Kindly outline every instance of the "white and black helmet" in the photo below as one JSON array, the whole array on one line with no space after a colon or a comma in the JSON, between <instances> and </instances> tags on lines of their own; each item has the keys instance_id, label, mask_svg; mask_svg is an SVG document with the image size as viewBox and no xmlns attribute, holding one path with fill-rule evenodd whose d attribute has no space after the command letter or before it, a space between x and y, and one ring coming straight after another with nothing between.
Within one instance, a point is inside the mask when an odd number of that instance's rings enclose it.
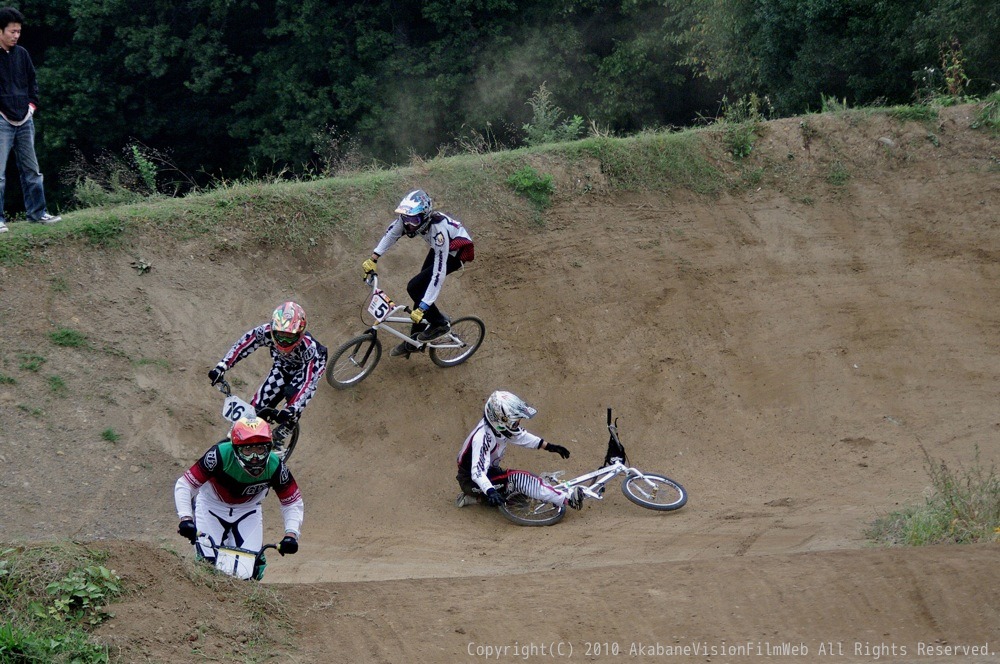
<instances>
[{"instance_id":1,"label":"white and black helmet","mask_svg":"<svg viewBox=\"0 0 1000 664\"><path fill-rule=\"evenodd\" d=\"M433 201L424 190L413 190L405 196L395 210L404 227L404 231L408 237L413 237L427 228L430 222L430 216L433 209Z\"/></svg>"},{"instance_id":2,"label":"white and black helmet","mask_svg":"<svg viewBox=\"0 0 1000 664\"><path fill-rule=\"evenodd\" d=\"M512 393L505 391L494 391L487 400L484 409L485 417L490 426L500 435L508 436L515 435L521 432L520 419L530 419L536 415L537 410Z\"/></svg>"}]
</instances>

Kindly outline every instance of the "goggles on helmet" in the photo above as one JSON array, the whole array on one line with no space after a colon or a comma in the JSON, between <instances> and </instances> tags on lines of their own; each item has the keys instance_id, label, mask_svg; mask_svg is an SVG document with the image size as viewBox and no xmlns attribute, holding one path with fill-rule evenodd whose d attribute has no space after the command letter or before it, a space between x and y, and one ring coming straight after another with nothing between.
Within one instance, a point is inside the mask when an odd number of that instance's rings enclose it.
<instances>
[{"instance_id":1,"label":"goggles on helmet","mask_svg":"<svg viewBox=\"0 0 1000 664\"><path fill-rule=\"evenodd\" d=\"M296 344L302 336L297 333L291 333L276 331L271 331L275 342L284 346L288 346Z\"/></svg>"},{"instance_id":2,"label":"goggles on helmet","mask_svg":"<svg viewBox=\"0 0 1000 664\"><path fill-rule=\"evenodd\" d=\"M266 459L270 452L271 446L267 444L257 444L253 445L243 445L236 447L236 452L245 460L249 462L256 461L262 461Z\"/></svg>"},{"instance_id":3,"label":"goggles on helmet","mask_svg":"<svg viewBox=\"0 0 1000 664\"><path fill-rule=\"evenodd\" d=\"M424 219L422 215L416 215L400 214L400 219L405 226L409 229L414 229L418 227L423 223Z\"/></svg>"}]
</instances>

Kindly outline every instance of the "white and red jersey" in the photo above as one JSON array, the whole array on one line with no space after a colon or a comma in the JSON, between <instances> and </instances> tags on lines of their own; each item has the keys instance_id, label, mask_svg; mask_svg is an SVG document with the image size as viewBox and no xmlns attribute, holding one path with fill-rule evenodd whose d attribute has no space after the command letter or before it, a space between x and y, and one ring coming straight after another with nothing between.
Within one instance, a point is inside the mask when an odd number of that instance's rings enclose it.
<instances>
[{"instance_id":1,"label":"white and red jersey","mask_svg":"<svg viewBox=\"0 0 1000 664\"><path fill-rule=\"evenodd\" d=\"M488 470L492 467L499 467L506 450L507 443L531 449L538 449L543 442L542 438L522 429L518 434L508 437L496 433L483 418L466 438L458 455L457 460L459 468L469 473L474 481L484 493L494 487L488 475Z\"/></svg>"},{"instance_id":2,"label":"white and red jersey","mask_svg":"<svg viewBox=\"0 0 1000 664\"><path fill-rule=\"evenodd\" d=\"M440 294L447 271L448 255L454 256L464 263L474 260L474 246L471 236L462 223L446 214L435 211L430 214L430 224L419 234L429 246L434 255L432 275L426 291L421 300L428 305L434 304ZM397 217L390 225L373 252L380 256L390 249L404 234L404 225Z\"/></svg>"}]
</instances>

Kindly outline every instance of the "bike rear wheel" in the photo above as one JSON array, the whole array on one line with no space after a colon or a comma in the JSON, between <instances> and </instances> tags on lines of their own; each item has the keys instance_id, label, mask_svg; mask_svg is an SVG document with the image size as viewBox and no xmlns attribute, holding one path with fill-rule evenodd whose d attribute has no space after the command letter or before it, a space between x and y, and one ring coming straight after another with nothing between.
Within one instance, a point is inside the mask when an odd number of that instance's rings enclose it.
<instances>
[{"instance_id":1,"label":"bike rear wheel","mask_svg":"<svg viewBox=\"0 0 1000 664\"><path fill-rule=\"evenodd\" d=\"M500 505L499 509L502 515L513 523L524 526L548 526L557 523L565 516L566 510L565 504L560 507L550 503L534 499L520 493L514 493L507 497L506 502Z\"/></svg>"},{"instance_id":2,"label":"bike rear wheel","mask_svg":"<svg viewBox=\"0 0 1000 664\"><path fill-rule=\"evenodd\" d=\"M380 360L382 353L382 343L372 331L358 336L343 344L333 353L328 362L326 373L327 382L333 387L339 389L346 389L357 384L366 378L374 369Z\"/></svg>"},{"instance_id":3,"label":"bike rear wheel","mask_svg":"<svg viewBox=\"0 0 1000 664\"><path fill-rule=\"evenodd\" d=\"M465 361L475 353L483 342L486 332L485 325L481 319L473 316L466 316L452 321L449 334L444 336L429 343L429 355L431 360L440 367L450 367L460 364Z\"/></svg>"},{"instance_id":4,"label":"bike rear wheel","mask_svg":"<svg viewBox=\"0 0 1000 664\"><path fill-rule=\"evenodd\" d=\"M662 511L671 511L679 509L685 505L688 497L685 489L678 483L664 476L652 474L646 474L642 476L631 476L625 479L622 484L622 491L629 500L638 505L645 508Z\"/></svg>"}]
</instances>

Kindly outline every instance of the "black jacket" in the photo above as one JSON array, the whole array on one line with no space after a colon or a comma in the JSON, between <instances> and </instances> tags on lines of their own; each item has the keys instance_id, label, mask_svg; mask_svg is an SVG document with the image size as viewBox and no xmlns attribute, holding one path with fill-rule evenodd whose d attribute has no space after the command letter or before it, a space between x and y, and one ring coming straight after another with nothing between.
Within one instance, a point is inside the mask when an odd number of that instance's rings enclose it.
<instances>
[{"instance_id":1,"label":"black jacket","mask_svg":"<svg viewBox=\"0 0 1000 664\"><path fill-rule=\"evenodd\" d=\"M28 113L29 102L38 107L38 88L35 69L29 54L23 47L16 45L9 51L5 51L0 47L0 110L7 119L13 122L18 122L24 119Z\"/></svg>"}]
</instances>

